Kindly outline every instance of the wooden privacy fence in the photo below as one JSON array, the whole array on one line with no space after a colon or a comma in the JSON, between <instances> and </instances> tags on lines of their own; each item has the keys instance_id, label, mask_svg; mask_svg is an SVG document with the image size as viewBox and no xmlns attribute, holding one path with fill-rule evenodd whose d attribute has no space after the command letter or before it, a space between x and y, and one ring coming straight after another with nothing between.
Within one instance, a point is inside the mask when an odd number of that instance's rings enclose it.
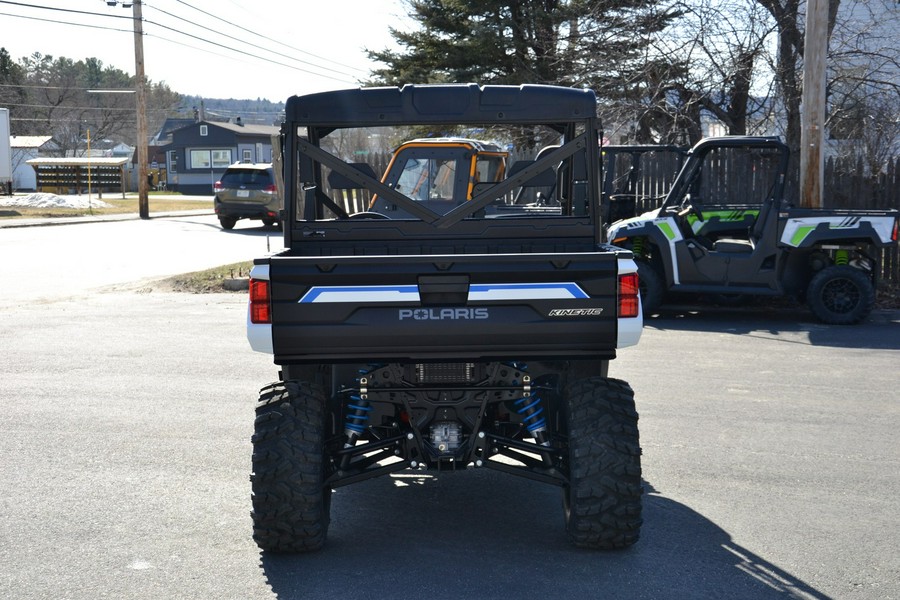
<instances>
[{"instance_id":1,"label":"wooden privacy fence","mask_svg":"<svg viewBox=\"0 0 900 600\"><path fill-rule=\"evenodd\" d=\"M823 203L826 208L872 209L877 210L900 209L900 157L895 157L888 161L885 170L876 176L866 176L864 164L861 159L833 158L828 159L825 164ZM882 279L892 285L900 285L900 249L896 245L882 252Z\"/></svg>"},{"instance_id":2,"label":"wooden privacy fence","mask_svg":"<svg viewBox=\"0 0 900 600\"><path fill-rule=\"evenodd\" d=\"M331 189L326 176L323 187L323 191L337 203L343 207L348 213L352 214L369 210L369 204L371 200L371 193L365 189ZM378 153L370 153L365 157L367 162L372 168L378 177L380 178L389 165L392 154L380 152Z\"/></svg>"}]
</instances>

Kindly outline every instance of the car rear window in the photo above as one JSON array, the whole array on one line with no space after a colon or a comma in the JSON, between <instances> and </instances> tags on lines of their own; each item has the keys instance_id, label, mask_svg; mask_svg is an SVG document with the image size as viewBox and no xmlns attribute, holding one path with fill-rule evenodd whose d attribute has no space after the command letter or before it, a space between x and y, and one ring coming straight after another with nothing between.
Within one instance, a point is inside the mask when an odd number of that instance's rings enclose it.
<instances>
[{"instance_id":1,"label":"car rear window","mask_svg":"<svg viewBox=\"0 0 900 600\"><path fill-rule=\"evenodd\" d=\"M271 172L267 170L253 169L229 169L223 175L221 181L222 185L226 187L233 187L241 185L248 185L267 186L273 184Z\"/></svg>"}]
</instances>

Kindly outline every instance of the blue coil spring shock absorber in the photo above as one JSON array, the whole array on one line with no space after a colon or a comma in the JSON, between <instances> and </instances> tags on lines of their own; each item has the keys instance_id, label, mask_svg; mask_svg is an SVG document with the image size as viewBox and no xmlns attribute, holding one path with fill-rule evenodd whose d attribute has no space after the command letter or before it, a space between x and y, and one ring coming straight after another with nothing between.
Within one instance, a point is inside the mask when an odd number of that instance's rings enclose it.
<instances>
[{"instance_id":1,"label":"blue coil spring shock absorber","mask_svg":"<svg viewBox=\"0 0 900 600\"><path fill-rule=\"evenodd\" d=\"M348 412L345 422L344 433L347 438L347 444L351 445L366 429L369 417L368 413L372 410L367 401L360 396L350 396L350 402L347 406Z\"/></svg>"},{"instance_id":2,"label":"blue coil spring shock absorber","mask_svg":"<svg viewBox=\"0 0 900 600\"><path fill-rule=\"evenodd\" d=\"M523 397L513 403L518 414L522 415L523 423L528 431L540 445L548 445L547 434L547 425L541 398L531 391L531 379L529 375L525 375L523 378L524 393Z\"/></svg>"},{"instance_id":3,"label":"blue coil spring shock absorber","mask_svg":"<svg viewBox=\"0 0 900 600\"><path fill-rule=\"evenodd\" d=\"M365 432L368 425L369 413L372 409L368 400L367 387L368 381L366 377L359 378L360 390L359 395L351 395L349 403L347 405L347 413L344 426L344 433L346 440L344 444L344 448L349 448L354 446L357 439ZM349 465L350 455L346 454L343 458L341 464L341 468L345 468Z\"/></svg>"}]
</instances>

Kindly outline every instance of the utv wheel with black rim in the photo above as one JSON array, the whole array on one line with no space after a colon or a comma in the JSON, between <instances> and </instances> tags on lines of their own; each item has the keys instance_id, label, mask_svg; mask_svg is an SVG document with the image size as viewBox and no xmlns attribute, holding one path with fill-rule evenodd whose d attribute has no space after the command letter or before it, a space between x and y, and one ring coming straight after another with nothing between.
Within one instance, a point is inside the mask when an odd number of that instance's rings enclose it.
<instances>
[{"instance_id":1,"label":"utv wheel with black rim","mask_svg":"<svg viewBox=\"0 0 900 600\"><path fill-rule=\"evenodd\" d=\"M302 552L320 549L325 541L330 519L330 490L325 485L327 463L324 448L325 426L325 395L321 386L288 380L262 388L256 414L252 461L252 501L253 537L260 549L276 552Z\"/></svg>"},{"instance_id":2,"label":"utv wheel with black rim","mask_svg":"<svg viewBox=\"0 0 900 600\"><path fill-rule=\"evenodd\" d=\"M576 546L595 549L615 549L628 547L638 541L642 522L640 444L632 387L621 380L592 377L574 382L566 390L566 421L568 436L568 485L564 489L564 509L567 535Z\"/></svg>"},{"instance_id":3,"label":"utv wheel with black rim","mask_svg":"<svg viewBox=\"0 0 900 600\"><path fill-rule=\"evenodd\" d=\"M663 278L655 266L644 260L637 261L640 293L643 313L645 316L656 312L663 303L665 292L665 286Z\"/></svg>"},{"instance_id":4,"label":"utv wheel with black rim","mask_svg":"<svg viewBox=\"0 0 900 600\"><path fill-rule=\"evenodd\" d=\"M808 305L815 316L825 323L842 325L859 323L869 315L874 305L875 293L871 280L866 273L854 267L843 265L826 267L818 272L811 280L806 295Z\"/></svg>"}]
</instances>

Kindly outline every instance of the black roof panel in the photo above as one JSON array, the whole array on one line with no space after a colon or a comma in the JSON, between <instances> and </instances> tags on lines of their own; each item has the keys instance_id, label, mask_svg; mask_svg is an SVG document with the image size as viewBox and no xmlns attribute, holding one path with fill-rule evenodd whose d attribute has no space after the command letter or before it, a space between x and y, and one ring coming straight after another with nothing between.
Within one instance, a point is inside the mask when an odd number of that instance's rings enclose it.
<instances>
[{"instance_id":1,"label":"black roof panel","mask_svg":"<svg viewBox=\"0 0 900 600\"><path fill-rule=\"evenodd\" d=\"M540 85L503 86L468 84L438 85L417 85L409 84L402 87L375 87L331 91L289 98L286 104L286 120L300 125L342 127L397 125L406 123L429 124L480 123L555 123L581 120L596 116L596 99L593 91L589 90Z\"/></svg>"}]
</instances>

